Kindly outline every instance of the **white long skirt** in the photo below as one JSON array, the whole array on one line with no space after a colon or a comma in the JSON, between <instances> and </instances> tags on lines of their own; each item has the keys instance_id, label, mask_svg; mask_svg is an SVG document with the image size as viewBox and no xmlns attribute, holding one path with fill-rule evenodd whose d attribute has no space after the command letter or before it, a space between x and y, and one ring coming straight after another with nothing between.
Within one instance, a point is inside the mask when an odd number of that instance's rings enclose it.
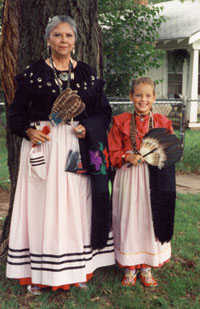
<instances>
[{"instance_id":1,"label":"white long skirt","mask_svg":"<svg viewBox=\"0 0 200 309\"><path fill-rule=\"evenodd\" d=\"M155 267L159 267L171 257L171 248L170 243L165 243L162 245L159 241L155 239L152 217L150 198L149 171L147 164L144 163L138 166L128 168L127 165L123 165L120 169L117 170L114 182L113 191L113 229L115 248L115 255L118 263L123 266L134 266L138 267L143 264Z\"/></svg>"},{"instance_id":2,"label":"white long skirt","mask_svg":"<svg viewBox=\"0 0 200 309\"><path fill-rule=\"evenodd\" d=\"M87 275L92 273L96 268L104 266L115 264L113 241L111 234L106 247L101 250L97 250L93 251L90 246L91 226L91 189L89 176L70 173L64 171L67 155L72 143L79 143L70 125L61 125L52 129L49 135L51 140L44 143L40 146L36 146L34 151L38 151L44 154L44 159L39 159L38 164L46 162L40 165L35 164L39 170L40 176L30 169L29 158L32 145L30 141L23 139L21 150L20 164L12 217L9 244L7 267L7 277L19 279L22 278L31 278L32 283L51 286L58 286L87 281ZM43 121L40 128L49 123Z\"/></svg>"}]
</instances>

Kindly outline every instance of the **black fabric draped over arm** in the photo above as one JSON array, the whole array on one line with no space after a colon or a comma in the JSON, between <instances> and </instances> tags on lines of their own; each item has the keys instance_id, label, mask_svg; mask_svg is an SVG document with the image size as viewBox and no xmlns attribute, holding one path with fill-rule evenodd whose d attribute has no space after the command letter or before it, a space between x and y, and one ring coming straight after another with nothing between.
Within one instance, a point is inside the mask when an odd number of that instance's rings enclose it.
<instances>
[{"instance_id":1,"label":"black fabric draped over arm","mask_svg":"<svg viewBox=\"0 0 200 309\"><path fill-rule=\"evenodd\" d=\"M170 241L173 235L174 222L175 210L176 192L175 171L175 164L168 167L160 169L157 167L149 165L150 179L150 192L152 212L153 221L155 236L162 243Z\"/></svg>"},{"instance_id":2,"label":"black fabric draped over arm","mask_svg":"<svg viewBox=\"0 0 200 309\"><path fill-rule=\"evenodd\" d=\"M108 239L108 234L110 230L112 217L111 212L112 208L111 203L111 197L109 192L110 172L108 153L107 132L111 119L111 108L103 92L103 83L99 81L99 84L96 89L95 103L93 107L93 116L82 120L79 122L84 125L86 129L86 138L79 140L81 154L83 165L90 175L92 192L92 221L91 242L93 249L99 249L104 247Z\"/></svg>"}]
</instances>

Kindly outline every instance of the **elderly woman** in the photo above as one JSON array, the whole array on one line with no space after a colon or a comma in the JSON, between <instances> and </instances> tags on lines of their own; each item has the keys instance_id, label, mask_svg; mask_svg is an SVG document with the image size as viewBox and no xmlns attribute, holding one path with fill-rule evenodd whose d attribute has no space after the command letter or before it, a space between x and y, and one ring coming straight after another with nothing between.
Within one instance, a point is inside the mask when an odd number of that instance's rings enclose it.
<instances>
[{"instance_id":1,"label":"elderly woman","mask_svg":"<svg viewBox=\"0 0 200 309\"><path fill-rule=\"evenodd\" d=\"M17 88L14 100L9 112L9 120L12 132L23 138L22 142L19 172L12 217L7 264L7 277L19 279L20 284L27 285L30 292L34 294L40 294L41 287L50 287L54 290L59 289L69 289L70 284L81 287L86 287L85 282L92 277L94 270L99 267L114 264L113 241L110 228L111 211L109 189L109 167L106 132L110 122L111 114L111 109L103 91L103 81L98 78L94 70L85 63L72 59L71 55L75 45L77 34L75 21L67 16L56 16L50 19L45 31L47 45L50 50L50 57L45 60L41 59L27 67L25 71L17 76ZM84 103L86 108L74 119L74 126L70 122L52 127L49 121L52 106L56 98L68 87L75 91ZM69 151L75 145L80 148L83 167L79 174L66 171L66 161ZM40 156L30 161L30 157L33 153ZM50 132L43 129L50 126ZM82 174L83 170L87 170L87 174Z\"/></svg>"}]
</instances>

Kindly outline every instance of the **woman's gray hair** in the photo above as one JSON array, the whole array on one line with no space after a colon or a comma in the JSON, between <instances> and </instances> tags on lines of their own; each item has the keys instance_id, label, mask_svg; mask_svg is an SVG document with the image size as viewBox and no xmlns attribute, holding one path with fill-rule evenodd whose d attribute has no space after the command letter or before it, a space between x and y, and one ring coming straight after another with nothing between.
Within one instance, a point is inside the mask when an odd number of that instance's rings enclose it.
<instances>
[{"instance_id":1,"label":"woman's gray hair","mask_svg":"<svg viewBox=\"0 0 200 309\"><path fill-rule=\"evenodd\" d=\"M76 40L77 38L77 31L76 24L75 20L70 17L66 15L62 15L58 16L58 15L48 19L50 20L48 22L48 23L45 29L45 39L48 40L50 34L53 29L60 23L64 22L68 23L71 27L74 33L75 37Z\"/></svg>"}]
</instances>

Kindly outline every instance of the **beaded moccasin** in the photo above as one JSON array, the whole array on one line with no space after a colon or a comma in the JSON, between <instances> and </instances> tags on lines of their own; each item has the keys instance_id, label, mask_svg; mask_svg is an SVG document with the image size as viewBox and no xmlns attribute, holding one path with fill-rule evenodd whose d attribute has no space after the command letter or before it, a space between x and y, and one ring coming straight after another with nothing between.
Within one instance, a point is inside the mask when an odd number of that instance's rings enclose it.
<instances>
[{"instance_id":1,"label":"beaded moccasin","mask_svg":"<svg viewBox=\"0 0 200 309\"><path fill-rule=\"evenodd\" d=\"M142 283L145 287L155 287L157 286L157 282L156 281L153 277L151 273L151 270L147 270L149 271L141 271L140 274L140 279Z\"/></svg>"},{"instance_id":2,"label":"beaded moccasin","mask_svg":"<svg viewBox=\"0 0 200 309\"><path fill-rule=\"evenodd\" d=\"M130 270L127 269L124 277L122 281L122 285L125 286L135 286L137 277L137 276L136 272L134 275Z\"/></svg>"}]
</instances>

